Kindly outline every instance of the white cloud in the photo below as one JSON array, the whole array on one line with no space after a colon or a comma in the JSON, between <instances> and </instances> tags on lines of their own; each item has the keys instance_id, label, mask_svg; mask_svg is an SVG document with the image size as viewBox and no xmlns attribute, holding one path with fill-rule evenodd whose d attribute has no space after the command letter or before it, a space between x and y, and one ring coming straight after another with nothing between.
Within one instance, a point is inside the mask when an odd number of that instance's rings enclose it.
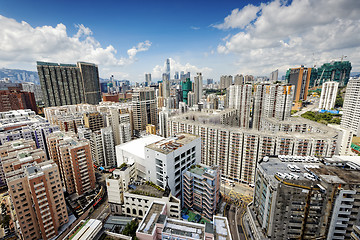
<instances>
[{"instance_id":1,"label":"white cloud","mask_svg":"<svg viewBox=\"0 0 360 240\"><path fill-rule=\"evenodd\" d=\"M251 4L249 4L240 10L237 8L232 11L230 15L229 15L224 19L224 23L212 25L214 27L220 29L239 28L243 28L246 26L257 17L257 14L261 8L255 6Z\"/></svg>"},{"instance_id":2,"label":"white cloud","mask_svg":"<svg viewBox=\"0 0 360 240\"><path fill-rule=\"evenodd\" d=\"M21 65L34 66L37 61L49 61L67 63L73 63L79 61L86 61L98 64L100 68L124 66L133 63L136 59L137 53L148 50L151 46L151 42L147 40L138 44L127 51L127 57L117 57L117 50L111 45L104 47L92 36L93 32L82 24L74 25L78 30L75 35L69 37L65 24L59 23L56 27L46 26L33 27L24 21L20 22L0 15L0 24L1 28L0 35L0 66L8 66Z\"/></svg>"},{"instance_id":3,"label":"white cloud","mask_svg":"<svg viewBox=\"0 0 360 240\"><path fill-rule=\"evenodd\" d=\"M333 59L338 59L343 55L348 55L353 67L360 67L360 27L360 1L356 0L300 0L286 1L276 0L256 7L250 4L241 9L234 9L230 15L224 18L224 22L213 26L220 29L238 28L239 32L226 37L217 47L218 53L225 54L234 53L238 59L237 63L239 71L250 71L254 74L267 74L279 67L282 72L288 68L303 64L310 66L327 62Z\"/></svg>"},{"instance_id":4,"label":"white cloud","mask_svg":"<svg viewBox=\"0 0 360 240\"><path fill-rule=\"evenodd\" d=\"M202 72L204 76L209 76L209 75L212 71L212 69L208 67L198 67L189 63L184 64L184 65L177 61L171 58L170 58L171 78L172 78L176 70L180 73L182 71L186 72L184 73L190 72L192 77L193 76L198 72ZM166 64L165 60L163 65L156 65L153 69L152 74L152 78L155 79L161 79L162 75L162 74L166 72Z\"/></svg>"},{"instance_id":5,"label":"white cloud","mask_svg":"<svg viewBox=\"0 0 360 240\"><path fill-rule=\"evenodd\" d=\"M191 26L189 27L194 30L199 30L200 28L201 27Z\"/></svg>"}]
</instances>

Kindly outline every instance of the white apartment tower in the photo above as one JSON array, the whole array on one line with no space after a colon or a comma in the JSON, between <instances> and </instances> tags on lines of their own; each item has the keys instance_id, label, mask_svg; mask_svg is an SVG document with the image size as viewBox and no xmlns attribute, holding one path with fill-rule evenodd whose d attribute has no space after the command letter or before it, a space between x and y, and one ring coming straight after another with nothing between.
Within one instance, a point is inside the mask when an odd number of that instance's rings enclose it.
<instances>
[{"instance_id":1,"label":"white apartment tower","mask_svg":"<svg viewBox=\"0 0 360 240\"><path fill-rule=\"evenodd\" d=\"M251 99L252 90L252 86L248 84L244 84L246 85L235 85L231 86L228 88L229 102L228 104L229 108L237 109L238 110L239 118L239 125L240 127L249 128L250 111Z\"/></svg>"},{"instance_id":2,"label":"white apartment tower","mask_svg":"<svg viewBox=\"0 0 360 240\"><path fill-rule=\"evenodd\" d=\"M322 86L321 94L319 104L319 109L321 109L330 110L334 108L337 94L339 83L334 81L329 81L331 82L324 82Z\"/></svg>"},{"instance_id":3,"label":"white apartment tower","mask_svg":"<svg viewBox=\"0 0 360 240\"><path fill-rule=\"evenodd\" d=\"M360 82L360 78L351 78L348 83L346 90L344 102L343 107L343 114L341 122L341 128L348 129L352 131L358 136L360 136Z\"/></svg>"},{"instance_id":4,"label":"white apartment tower","mask_svg":"<svg viewBox=\"0 0 360 240\"><path fill-rule=\"evenodd\" d=\"M291 111L293 99L294 91L294 86L290 85L269 85L261 84L254 86L253 104L252 119L252 128L259 129L260 127L261 119L265 117L272 117L277 119L281 121L285 120L291 116Z\"/></svg>"}]
</instances>

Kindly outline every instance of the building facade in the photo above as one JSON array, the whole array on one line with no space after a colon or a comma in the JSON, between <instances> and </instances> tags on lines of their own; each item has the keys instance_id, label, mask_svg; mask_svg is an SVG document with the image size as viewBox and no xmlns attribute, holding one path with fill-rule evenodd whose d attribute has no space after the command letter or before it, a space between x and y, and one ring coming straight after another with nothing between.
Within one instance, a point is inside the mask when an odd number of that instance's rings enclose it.
<instances>
[{"instance_id":1,"label":"building facade","mask_svg":"<svg viewBox=\"0 0 360 240\"><path fill-rule=\"evenodd\" d=\"M348 83L345 95L343 107L343 113L341 121L341 127L345 129L351 130L355 135L360 136L360 97L359 99L360 93L360 78L351 78Z\"/></svg>"},{"instance_id":2,"label":"building facade","mask_svg":"<svg viewBox=\"0 0 360 240\"><path fill-rule=\"evenodd\" d=\"M79 62L76 64L63 64L43 62L37 62L37 68L43 94L43 100L46 107L67 105L83 103L98 104L101 100L101 96L99 79L98 66L91 63Z\"/></svg>"},{"instance_id":3,"label":"building facade","mask_svg":"<svg viewBox=\"0 0 360 240\"><path fill-rule=\"evenodd\" d=\"M150 88L135 88L132 96L132 100L133 118L134 130L139 131L139 132L145 130L147 124L152 124L157 126L157 109L156 102L155 93L154 89Z\"/></svg>"},{"instance_id":4,"label":"building facade","mask_svg":"<svg viewBox=\"0 0 360 240\"><path fill-rule=\"evenodd\" d=\"M334 108L337 94L339 84L338 82L330 81L328 82L324 82L322 86L320 99L319 104L319 109L331 110Z\"/></svg>"}]
</instances>

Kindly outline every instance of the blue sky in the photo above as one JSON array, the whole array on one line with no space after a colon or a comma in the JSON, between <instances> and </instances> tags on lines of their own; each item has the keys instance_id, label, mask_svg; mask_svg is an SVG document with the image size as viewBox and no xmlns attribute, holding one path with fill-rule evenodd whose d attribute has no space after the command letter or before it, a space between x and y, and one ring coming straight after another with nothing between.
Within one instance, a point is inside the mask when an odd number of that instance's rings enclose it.
<instances>
[{"instance_id":1,"label":"blue sky","mask_svg":"<svg viewBox=\"0 0 360 240\"><path fill-rule=\"evenodd\" d=\"M107 78L113 73L118 80L124 78L134 81L143 81L145 72L153 73L153 79L158 79L164 70L165 58L172 58L172 70L197 72L202 71L205 78L219 79L222 74L238 74L269 75L272 70L279 69L281 74L289 67L294 67L303 64L309 66L338 59L344 54L353 64L353 71L358 68L359 57L353 53L360 48L359 1L353 0L322 0L272 1L266 2L254 1L101 1L94 3L87 1L0 1L0 28L6 30L0 31L0 67L19 68L35 70L36 60L63 62L89 61L99 64L101 78Z\"/></svg>"}]
</instances>

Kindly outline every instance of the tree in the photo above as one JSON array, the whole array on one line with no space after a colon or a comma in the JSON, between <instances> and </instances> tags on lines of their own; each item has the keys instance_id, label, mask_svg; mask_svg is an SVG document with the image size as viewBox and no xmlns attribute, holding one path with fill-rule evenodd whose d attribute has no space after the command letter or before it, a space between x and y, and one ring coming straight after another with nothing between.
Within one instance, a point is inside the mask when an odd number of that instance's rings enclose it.
<instances>
[{"instance_id":1,"label":"tree","mask_svg":"<svg viewBox=\"0 0 360 240\"><path fill-rule=\"evenodd\" d=\"M9 224L11 219L9 215L5 215L2 220L1 222L1 226L4 227L2 228L9 227Z\"/></svg>"},{"instance_id":2,"label":"tree","mask_svg":"<svg viewBox=\"0 0 360 240\"><path fill-rule=\"evenodd\" d=\"M136 220L134 220L132 221L126 225L122 233L122 234L127 236L131 236L133 240L136 240L137 239L136 235L136 231L138 227L138 221Z\"/></svg>"}]
</instances>

